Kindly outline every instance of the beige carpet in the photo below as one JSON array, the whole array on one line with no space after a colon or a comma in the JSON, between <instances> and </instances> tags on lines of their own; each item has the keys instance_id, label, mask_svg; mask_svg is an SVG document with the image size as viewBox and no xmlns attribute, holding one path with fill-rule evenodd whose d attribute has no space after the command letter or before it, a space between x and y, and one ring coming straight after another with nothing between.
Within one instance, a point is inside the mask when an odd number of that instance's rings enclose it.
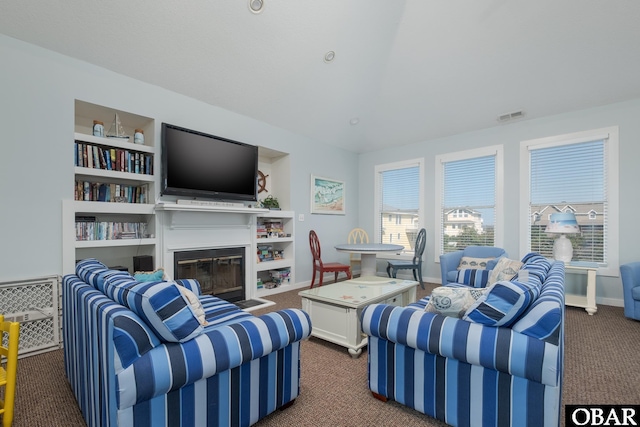
<instances>
[{"instance_id":1,"label":"beige carpet","mask_svg":"<svg viewBox=\"0 0 640 427\"><path fill-rule=\"evenodd\" d=\"M393 402L383 403L373 398L367 387L367 355L365 350L359 359L352 359L344 348L311 337L301 344L301 393L294 405L284 411L277 411L259 422L256 426L362 426L366 425L387 426L444 426L445 424ZM582 309L568 307L566 315L565 366L563 404L627 404L640 402L640 366L638 359L640 336L640 322L624 319L622 307L599 306L598 313L591 317ZM84 422L64 374L62 349L26 358L20 360L15 420L14 427L59 426L84 426ZM302 306L296 290L268 297L277 305L253 313L257 315L281 308ZM419 290L418 297L429 294L434 285L427 285L427 291Z\"/></svg>"}]
</instances>

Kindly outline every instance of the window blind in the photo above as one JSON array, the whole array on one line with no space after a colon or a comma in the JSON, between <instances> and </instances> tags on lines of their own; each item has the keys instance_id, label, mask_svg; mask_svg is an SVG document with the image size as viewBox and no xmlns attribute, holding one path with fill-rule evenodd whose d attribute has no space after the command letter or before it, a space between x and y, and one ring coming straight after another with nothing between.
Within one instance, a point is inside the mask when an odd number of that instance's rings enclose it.
<instances>
[{"instance_id":1,"label":"window blind","mask_svg":"<svg viewBox=\"0 0 640 427\"><path fill-rule=\"evenodd\" d=\"M440 251L445 252L461 250L470 245L494 246L494 238L496 193L496 155L491 155L447 162L443 163L443 177L441 214L442 218L441 240L443 245Z\"/></svg>"},{"instance_id":2,"label":"window blind","mask_svg":"<svg viewBox=\"0 0 640 427\"><path fill-rule=\"evenodd\" d=\"M530 202L529 209L531 250L552 258L552 249L555 236L545 235L544 230L552 213L561 212L574 212L582 233L567 236L572 242L574 249L573 260L606 263L607 195L607 161L606 138L593 141L567 144L549 147L530 149Z\"/></svg>"},{"instance_id":3,"label":"window blind","mask_svg":"<svg viewBox=\"0 0 640 427\"><path fill-rule=\"evenodd\" d=\"M411 251L419 228L419 213L420 169L418 165L400 168L380 171L380 206L378 206L378 226L380 231L381 243L391 243L404 245L406 251Z\"/></svg>"}]
</instances>

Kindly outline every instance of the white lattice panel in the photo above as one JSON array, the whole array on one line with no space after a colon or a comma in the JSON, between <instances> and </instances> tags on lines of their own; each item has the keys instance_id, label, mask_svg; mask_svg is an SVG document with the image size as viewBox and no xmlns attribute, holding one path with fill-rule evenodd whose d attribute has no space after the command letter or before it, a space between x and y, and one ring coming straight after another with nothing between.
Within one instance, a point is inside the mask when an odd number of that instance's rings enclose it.
<instances>
[{"instance_id":1,"label":"white lattice panel","mask_svg":"<svg viewBox=\"0 0 640 427\"><path fill-rule=\"evenodd\" d=\"M59 292L60 281L58 276L51 276L46 278L0 283L0 313L5 314L5 319L21 322L19 352L21 357L55 349L60 347L60 325Z\"/></svg>"}]
</instances>

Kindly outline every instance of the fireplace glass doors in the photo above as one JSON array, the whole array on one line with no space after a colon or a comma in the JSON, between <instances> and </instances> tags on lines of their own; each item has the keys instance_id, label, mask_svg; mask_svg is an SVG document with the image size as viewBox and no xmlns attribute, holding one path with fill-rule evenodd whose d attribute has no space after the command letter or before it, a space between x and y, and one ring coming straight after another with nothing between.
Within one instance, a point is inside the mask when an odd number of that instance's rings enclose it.
<instances>
[{"instance_id":1,"label":"fireplace glass doors","mask_svg":"<svg viewBox=\"0 0 640 427\"><path fill-rule=\"evenodd\" d=\"M175 252L174 257L175 279L185 279L192 278L197 279L200 284L202 294L209 294L231 302L245 300L245 248L239 247Z\"/></svg>"}]
</instances>

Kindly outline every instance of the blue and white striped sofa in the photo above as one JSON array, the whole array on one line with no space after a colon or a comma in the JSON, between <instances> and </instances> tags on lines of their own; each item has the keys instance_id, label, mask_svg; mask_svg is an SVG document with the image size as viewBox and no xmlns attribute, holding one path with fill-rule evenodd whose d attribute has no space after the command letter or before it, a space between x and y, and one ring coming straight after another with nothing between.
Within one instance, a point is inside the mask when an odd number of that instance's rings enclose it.
<instances>
[{"instance_id":1,"label":"blue and white striped sofa","mask_svg":"<svg viewBox=\"0 0 640 427\"><path fill-rule=\"evenodd\" d=\"M362 329L368 336L368 384L374 396L382 400L394 400L454 426L558 426L560 422L564 341L564 263L548 260L533 252L523 258L523 269L529 272L529 284L536 287L535 298L521 315L517 317L507 326L496 327L424 311L429 296L407 307L397 307L381 304L371 305L364 310L362 316ZM516 285L516 281L506 283Z\"/></svg>"},{"instance_id":2,"label":"blue and white striped sofa","mask_svg":"<svg viewBox=\"0 0 640 427\"><path fill-rule=\"evenodd\" d=\"M96 260L83 260L76 267L76 273L63 277L63 323L64 357L66 374L88 427L125 426L248 426L276 410L294 402L300 391L300 341L310 335L311 327L309 316L300 309L286 309L256 317L219 298L201 294L196 280L177 280L173 282L136 282L129 274L108 269ZM205 320L199 318L188 298L179 297L186 292L183 287L196 296L203 308Z\"/></svg>"}]
</instances>

